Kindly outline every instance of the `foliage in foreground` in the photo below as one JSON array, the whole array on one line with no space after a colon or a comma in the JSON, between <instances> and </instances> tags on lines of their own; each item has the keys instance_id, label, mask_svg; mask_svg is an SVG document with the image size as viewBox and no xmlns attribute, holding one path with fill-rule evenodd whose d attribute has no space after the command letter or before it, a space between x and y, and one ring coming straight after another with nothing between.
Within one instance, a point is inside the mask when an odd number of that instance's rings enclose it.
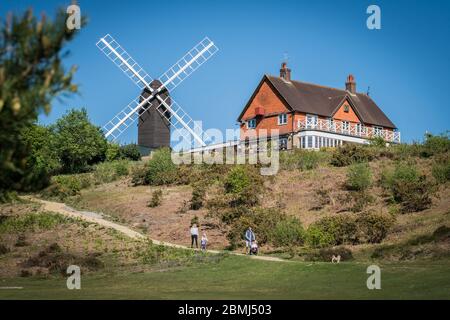
<instances>
[{"instance_id":1,"label":"foliage in foreground","mask_svg":"<svg viewBox=\"0 0 450 320\"><path fill-rule=\"evenodd\" d=\"M67 44L74 39L76 31L66 31L66 13L61 9L53 21L45 16L40 20L33 16L33 12L30 8L22 16L12 15L7 19L0 21L0 167L0 201L6 199L9 192L15 190L22 190L24 186L29 187L28 183L38 182L40 180L28 177L36 173L27 166L34 164L36 159L29 159L31 151L30 145L23 135L25 130L35 123L41 113L49 114L51 101L57 96L77 92L77 86L72 83L72 78L76 68L66 72L62 63L62 58L66 56L63 51ZM42 173L39 168L38 174Z\"/></svg>"}]
</instances>

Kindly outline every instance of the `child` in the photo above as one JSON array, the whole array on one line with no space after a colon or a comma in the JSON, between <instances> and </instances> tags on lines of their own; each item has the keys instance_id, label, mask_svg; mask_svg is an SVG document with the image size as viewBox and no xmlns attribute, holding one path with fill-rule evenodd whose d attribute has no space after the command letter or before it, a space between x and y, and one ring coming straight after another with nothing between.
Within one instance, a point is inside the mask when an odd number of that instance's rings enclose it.
<instances>
[{"instance_id":1,"label":"child","mask_svg":"<svg viewBox=\"0 0 450 320\"><path fill-rule=\"evenodd\" d=\"M206 249L207 244L208 240L206 233L207 232L203 232L201 240L201 250L205 251Z\"/></svg>"},{"instance_id":2,"label":"child","mask_svg":"<svg viewBox=\"0 0 450 320\"><path fill-rule=\"evenodd\" d=\"M256 240L253 242L252 242L250 250L250 255L257 255L258 253L258 246Z\"/></svg>"}]
</instances>

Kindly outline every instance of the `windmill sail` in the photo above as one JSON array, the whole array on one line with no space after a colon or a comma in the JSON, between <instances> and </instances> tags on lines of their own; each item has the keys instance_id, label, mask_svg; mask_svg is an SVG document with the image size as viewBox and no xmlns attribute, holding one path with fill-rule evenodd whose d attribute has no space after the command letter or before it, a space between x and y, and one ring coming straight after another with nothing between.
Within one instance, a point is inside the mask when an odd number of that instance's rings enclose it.
<instances>
[{"instance_id":1,"label":"windmill sail","mask_svg":"<svg viewBox=\"0 0 450 320\"><path fill-rule=\"evenodd\" d=\"M170 104L158 95L159 92L168 89L172 90L188 77L188 76L211 57L218 50L214 43L207 38L204 39L186 54L164 74L160 78L162 85L156 90L150 86L152 79L115 39L108 34L97 42L97 47L133 81L139 88L148 90L151 93L145 97L141 96L130 103L111 120L104 127L107 137L111 136L114 140L132 124L139 118L139 114L141 114L154 105L151 101L156 98L160 103L157 108L160 113L168 119L174 127L181 125L188 133L192 135L197 142L204 146L205 144L200 135L208 139L202 131L185 111L172 99ZM171 113L171 117L167 117L167 110Z\"/></svg>"}]
</instances>

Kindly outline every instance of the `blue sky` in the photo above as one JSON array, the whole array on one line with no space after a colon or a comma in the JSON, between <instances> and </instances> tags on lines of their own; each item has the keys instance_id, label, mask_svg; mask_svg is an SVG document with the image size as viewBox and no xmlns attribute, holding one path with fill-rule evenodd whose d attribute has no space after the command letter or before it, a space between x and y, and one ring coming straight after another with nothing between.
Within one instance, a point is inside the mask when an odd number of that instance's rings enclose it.
<instances>
[{"instance_id":1,"label":"blue sky","mask_svg":"<svg viewBox=\"0 0 450 320\"><path fill-rule=\"evenodd\" d=\"M81 94L60 102L55 100L51 114L40 118L41 123L51 123L71 108L86 107L93 122L101 126L139 94L138 88L98 50L94 43L108 32L138 61L153 78L156 78L206 35L214 41L221 50L173 92L173 96L194 119L202 119L204 128L237 128L236 119L264 73L277 74L286 51L294 79L343 89L346 76L351 72L356 78L358 91L365 92L369 85L371 96L402 132L402 140L408 142L421 139L425 131L439 133L449 129L450 37L450 1L263 1L212 1L117 1L79 0L82 14L88 16L89 22L78 37L70 46L71 55L65 62L67 66L76 64L80 67L74 80L80 85ZM0 16L4 17L7 11L20 12L31 5L37 13L45 11L52 16L58 7L66 7L71 1L50 0L42 1L20 0L1 0L0 5ZM366 26L366 9L372 3L381 7L382 30L369 30ZM137 129L132 127L122 138L121 142L136 142Z\"/></svg>"}]
</instances>

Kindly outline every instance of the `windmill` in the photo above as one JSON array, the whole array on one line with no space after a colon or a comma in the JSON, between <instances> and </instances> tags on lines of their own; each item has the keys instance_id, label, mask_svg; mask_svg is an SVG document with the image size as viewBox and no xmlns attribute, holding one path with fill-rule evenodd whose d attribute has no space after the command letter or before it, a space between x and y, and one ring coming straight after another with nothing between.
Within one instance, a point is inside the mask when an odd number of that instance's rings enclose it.
<instances>
[{"instance_id":1,"label":"windmill","mask_svg":"<svg viewBox=\"0 0 450 320\"><path fill-rule=\"evenodd\" d=\"M169 94L182 82L194 72L199 67L213 56L218 50L214 43L206 37L190 50L161 76L157 80L153 80L144 70L119 44L115 39L108 34L97 42L96 46L117 66L142 90L140 96L134 99L103 127L106 137L115 140L137 120L144 121L148 118L154 117L154 114L148 114L149 111L157 111L163 121L169 128L169 135L171 127L178 131L185 140L183 141L191 141L192 136L195 142L203 147L206 145L204 141L209 139L199 126L181 107Z\"/></svg>"}]
</instances>

